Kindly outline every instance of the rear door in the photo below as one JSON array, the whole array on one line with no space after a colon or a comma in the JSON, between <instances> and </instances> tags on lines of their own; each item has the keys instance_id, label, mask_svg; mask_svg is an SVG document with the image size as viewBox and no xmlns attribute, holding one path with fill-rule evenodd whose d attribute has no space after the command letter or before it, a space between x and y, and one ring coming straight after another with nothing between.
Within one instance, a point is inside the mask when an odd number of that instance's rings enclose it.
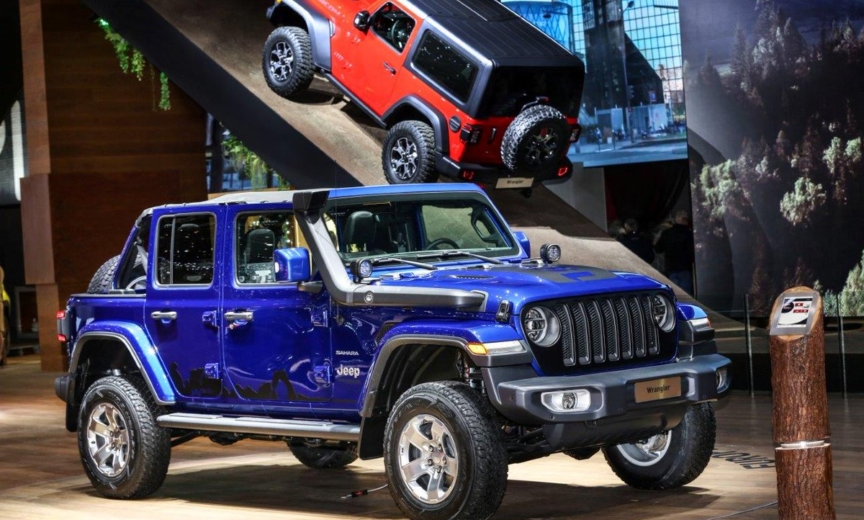
<instances>
[{"instance_id":1,"label":"rear door","mask_svg":"<svg viewBox=\"0 0 864 520\"><path fill-rule=\"evenodd\" d=\"M178 393L185 398L203 398L220 396L222 389L219 367L221 355L218 332L214 322L219 301L221 281L218 270L214 269L222 208L198 213L158 213L154 216L151 234L151 249L148 260L148 273L149 287L146 292L145 314L144 319L145 327Z\"/></svg>"},{"instance_id":2,"label":"rear door","mask_svg":"<svg viewBox=\"0 0 864 520\"><path fill-rule=\"evenodd\" d=\"M237 403L291 411L300 414L309 413L311 403L328 401L332 395L329 314L330 299L325 290L317 294L299 291L297 284L278 284L274 282L273 250L280 247L296 247L299 236L291 210L250 211L236 206L228 208L227 221L231 232L225 234L231 242L226 245L225 274L221 334L223 345L226 387L230 399Z\"/></svg>"}]
</instances>

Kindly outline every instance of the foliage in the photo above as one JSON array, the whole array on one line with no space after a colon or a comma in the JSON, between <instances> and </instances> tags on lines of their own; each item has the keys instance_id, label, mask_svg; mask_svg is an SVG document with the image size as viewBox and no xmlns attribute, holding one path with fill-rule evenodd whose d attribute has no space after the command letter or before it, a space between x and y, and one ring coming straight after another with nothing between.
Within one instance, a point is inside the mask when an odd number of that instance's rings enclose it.
<instances>
[{"instance_id":1,"label":"foliage","mask_svg":"<svg viewBox=\"0 0 864 520\"><path fill-rule=\"evenodd\" d=\"M141 82L145 74L145 70L149 68L152 77L154 73L153 67L148 67L146 59L141 52L134 48L129 42L113 29L107 21L101 18L97 20L97 24L105 33L105 39L111 43L113 47L121 69L126 74L133 74ZM160 71L159 73L160 87L160 95L158 103L158 107L163 110L171 110L169 82L167 75Z\"/></svg>"},{"instance_id":2,"label":"foliage","mask_svg":"<svg viewBox=\"0 0 864 520\"><path fill-rule=\"evenodd\" d=\"M839 293L835 293L831 291L826 291L824 298L826 309L826 314L830 315L828 306L831 305L830 310L836 315L838 310L844 316L860 316L864 315L864 254L862 254L861 262L854 267L848 274L845 285ZM833 298L834 302L830 302Z\"/></svg>"},{"instance_id":3,"label":"foliage","mask_svg":"<svg viewBox=\"0 0 864 520\"><path fill-rule=\"evenodd\" d=\"M736 279L752 276L750 289L736 284L734 297L743 297L742 291L752 290L754 298L773 298L769 287L773 282L778 290L790 283L808 285L818 283L826 295L841 295L843 308L851 314L864 315L864 286L864 237L859 224L864 221L864 204L856 204L864 195L864 147L859 121L864 120L859 78L864 76L864 29L858 32L848 20L825 24L819 42L807 43L792 20L779 6L792 5L790 0L756 0L756 22L750 35L739 27L733 35L729 71L721 74L708 58L701 68L686 67L687 95L711 104L713 117L726 136L738 136L738 149L734 139L713 143L719 150L738 150L722 162L694 165L692 192L698 229L730 242ZM698 265L709 265L718 251L697 248ZM709 276L730 276L732 270ZM739 231L748 226L755 230L751 233Z\"/></svg>"},{"instance_id":4,"label":"foliage","mask_svg":"<svg viewBox=\"0 0 864 520\"><path fill-rule=\"evenodd\" d=\"M223 141L224 149L229 161L237 171L245 173L252 182L252 189L258 189L267 187L267 178L271 171L268 165L254 152L235 136L232 135Z\"/></svg>"},{"instance_id":5,"label":"foliage","mask_svg":"<svg viewBox=\"0 0 864 520\"><path fill-rule=\"evenodd\" d=\"M810 222L811 217L818 209L824 205L827 197L821 185L815 184L808 179L801 177L795 183L794 190L786 194L781 201L780 206L780 211L784 218L794 225L804 225Z\"/></svg>"}]
</instances>

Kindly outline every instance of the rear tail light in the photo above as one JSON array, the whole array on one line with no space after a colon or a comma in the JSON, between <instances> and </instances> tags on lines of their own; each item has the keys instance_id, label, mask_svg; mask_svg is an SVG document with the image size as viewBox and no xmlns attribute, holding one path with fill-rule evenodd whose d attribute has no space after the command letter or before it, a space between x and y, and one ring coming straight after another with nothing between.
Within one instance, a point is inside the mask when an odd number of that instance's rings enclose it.
<instances>
[{"instance_id":1,"label":"rear tail light","mask_svg":"<svg viewBox=\"0 0 864 520\"><path fill-rule=\"evenodd\" d=\"M64 343L68 341L68 332L69 334L67 319L67 314L66 310L60 310L56 312L57 328L58 333L57 337L59 342Z\"/></svg>"},{"instance_id":2,"label":"rear tail light","mask_svg":"<svg viewBox=\"0 0 864 520\"><path fill-rule=\"evenodd\" d=\"M460 134L460 140L465 143L472 144L476 144L479 142L482 135L482 126L470 125L467 124L462 127Z\"/></svg>"},{"instance_id":3,"label":"rear tail light","mask_svg":"<svg viewBox=\"0 0 864 520\"><path fill-rule=\"evenodd\" d=\"M473 180L476 174L476 172L472 170L463 170L461 174L462 179L469 181Z\"/></svg>"}]
</instances>

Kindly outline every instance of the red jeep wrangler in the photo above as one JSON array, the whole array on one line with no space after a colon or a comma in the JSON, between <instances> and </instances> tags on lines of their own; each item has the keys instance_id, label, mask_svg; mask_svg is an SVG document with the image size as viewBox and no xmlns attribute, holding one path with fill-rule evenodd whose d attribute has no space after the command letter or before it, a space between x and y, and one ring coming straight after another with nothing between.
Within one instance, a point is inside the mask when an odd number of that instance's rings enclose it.
<instances>
[{"instance_id":1,"label":"red jeep wrangler","mask_svg":"<svg viewBox=\"0 0 864 520\"><path fill-rule=\"evenodd\" d=\"M277 0L266 14L276 28L268 38L263 51L263 70L269 87L286 98L308 88L316 70L321 73L388 132L382 150L383 169L389 183L434 182L440 172L450 178L502 188L530 188L539 181L569 178L573 167L566 155L570 144L578 139L581 128L577 122L584 79L584 64L563 47L495 0Z\"/></svg>"}]
</instances>

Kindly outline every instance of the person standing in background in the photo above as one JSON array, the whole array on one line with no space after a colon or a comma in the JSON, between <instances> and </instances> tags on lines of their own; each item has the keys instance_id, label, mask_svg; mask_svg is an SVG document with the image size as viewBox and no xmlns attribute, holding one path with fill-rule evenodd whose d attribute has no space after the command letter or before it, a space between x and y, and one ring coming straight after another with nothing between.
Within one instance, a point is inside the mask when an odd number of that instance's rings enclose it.
<instances>
[{"instance_id":1,"label":"person standing in background","mask_svg":"<svg viewBox=\"0 0 864 520\"><path fill-rule=\"evenodd\" d=\"M5 366L10 346L9 344L10 340L9 329L7 317L11 302L8 294L3 283L5 274L3 269L0 265L0 293L3 293L0 296L0 366Z\"/></svg>"},{"instance_id":2,"label":"person standing in background","mask_svg":"<svg viewBox=\"0 0 864 520\"><path fill-rule=\"evenodd\" d=\"M655 255L651 242L648 238L639 233L639 226L637 221L631 217L626 220L621 234L617 240L624 245L632 252L638 256L644 261L649 264L653 262Z\"/></svg>"},{"instance_id":3,"label":"person standing in background","mask_svg":"<svg viewBox=\"0 0 864 520\"><path fill-rule=\"evenodd\" d=\"M693 294L693 270L694 254L693 233L689 225L689 215L687 211L681 210L676 213L674 224L668 229L662 232L655 246L656 252L664 254L665 264L664 274L675 284L689 294Z\"/></svg>"}]
</instances>

